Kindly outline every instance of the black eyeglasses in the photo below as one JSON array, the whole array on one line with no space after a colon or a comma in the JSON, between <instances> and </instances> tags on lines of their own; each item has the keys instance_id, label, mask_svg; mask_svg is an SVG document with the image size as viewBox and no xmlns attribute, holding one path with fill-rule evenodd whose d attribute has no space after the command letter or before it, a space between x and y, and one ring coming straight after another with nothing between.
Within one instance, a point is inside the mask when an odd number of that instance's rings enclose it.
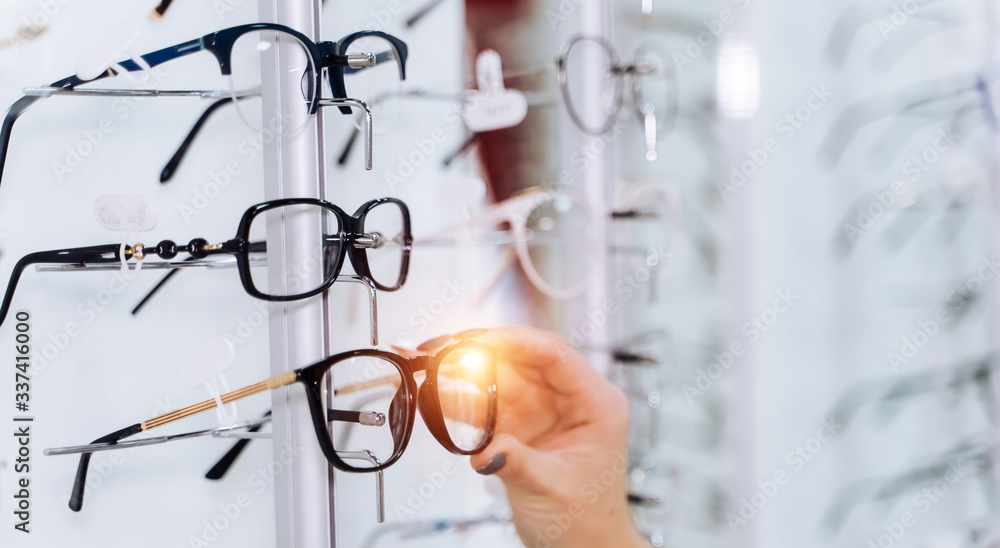
<instances>
[{"instance_id":1,"label":"black eyeglasses","mask_svg":"<svg viewBox=\"0 0 1000 548\"><path fill-rule=\"evenodd\" d=\"M199 38L118 63L90 80L75 75L53 82L50 86L25 90L27 94L9 108L0 130L0 178L2 174L13 124L28 107L48 96L63 94L113 96L189 96L209 98L228 98L236 103L241 118L251 127L261 132L290 133L302 128L310 115L324 104L334 104L345 114L352 113L350 105L356 105L357 101L348 99L344 76L380 66L396 67L398 71L397 79L405 79L406 45L402 40L380 31L362 31L350 34L335 42L328 41L314 42L300 32L284 25L265 23L257 23L220 30ZM200 51L209 51L218 63L221 75L228 83L219 85L228 89L206 90L125 89L96 89L78 86L113 76L149 71L162 64ZM301 96L290 102L297 105L277 113L266 112L260 99L263 84L261 67L275 64L276 55L296 78ZM321 88L324 68L334 100L322 99Z\"/></svg>"},{"instance_id":2,"label":"black eyeglasses","mask_svg":"<svg viewBox=\"0 0 1000 548\"><path fill-rule=\"evenodd\" d=\"M293 198L265 202L251 207L243 214L235 238L216 245L197 237L184 246L165 239L154 246L111 244L30 253L19 260L13 269L0 310L0 326L6 317L19 279L25 268L34 264L96 265L126 261L130 259L142 260L151 255L170 260L182 252L199 259L218 254L234 255L244 290L252 296L266 301L290 301L308 298L325 291L336 279L347 256L357 275L370 280L377 289L388 291L399 289L406 280L412 239L408 207L396 198L382 198L363 203L352 216L332 203L312 198ZM279 221L316 232L315 242L302 242L302 246L312 246L295 265L285 265L282 272L268 266L266 259L266 233L268 225ZM280 273L283 284L276 288L269 286L268 277Z\"/></svg>"},{"instance_id":3,"label":"black eyeglasses","mask_svg":"<svg viewBox=\"0 0 1000 548\"><path fill-rule=\"evenodd\" d=\"M464 339L434 354L405 358L394 353L373 349L354 350L331 356L306 367L284 373L220 396L221 402L225 404L262 392L298 383L303 384L320 448L332 466L345 472L378 472L394 464L406 449L418 410L431 433L450 452L463 455L477 454L489 444L494 434L497 412L496 357L492 347ZM128 447L130 442L118 443L132 436L213 409L217 404L217 399L210 399L141 422L99 438L89 445L45 450L47 455L82 453L69 505L75 512L81 510L90 456L96 451ZM362 465L346 464L345 459L358 460ZM134 440L138 446L145 440Z\"/></svg>"}]
</instances>

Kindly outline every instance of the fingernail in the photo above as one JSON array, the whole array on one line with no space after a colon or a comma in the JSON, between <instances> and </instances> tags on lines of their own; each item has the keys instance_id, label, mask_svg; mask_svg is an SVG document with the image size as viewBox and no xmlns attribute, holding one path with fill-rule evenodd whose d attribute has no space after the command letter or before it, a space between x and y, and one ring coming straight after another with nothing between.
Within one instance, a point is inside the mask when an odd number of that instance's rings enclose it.
<instances>
[{"instance_id":1,"label":"fingernail","mask_svg":"<svg viewBox=\"0 0 1000 548\"><path fill-rule=\"evenodd\" d=\"M444 345L452 339L452 335L444 335L437 337L433 338L426 341L417 346L417 350L423 351L437 348Z\"/></svg>"},{"instance_id":2,"label":"fingernail","mask_svg":"<svg viewBox=\"0 0 1000 548\"><path fill-rule=\"evenodd\" d=\"M505 466L507 459L507 455L504 453L499 453L490 460L484 465L476 470L477 473L481 475L492 475L499 471Z\"/></svg>"},{"instance_id":3,"label":"fingernail","mask_svg":"<svg viewBox=\"0 0 1000 548\"><path fill-rule=\"evenodd\" d=\"M455 338L460 339L466 339L475 337L487 331L487 329L476 328L463 331L454 335Z\"/></svg>"}]
</instances>

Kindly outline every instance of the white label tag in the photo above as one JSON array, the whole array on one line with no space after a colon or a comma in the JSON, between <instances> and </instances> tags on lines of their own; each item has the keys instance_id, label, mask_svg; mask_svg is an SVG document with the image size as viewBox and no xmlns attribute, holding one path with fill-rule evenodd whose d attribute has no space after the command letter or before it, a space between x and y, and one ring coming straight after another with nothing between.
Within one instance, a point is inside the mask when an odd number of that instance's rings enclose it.
<instances>
[{"instance_id":1,"label":"white label tag","mask_svg":"<svg viewBox=\"0 0 1000 548\"><path fill-rule=\"evenodd\" d=\"M503 79L501 57L495 50L483 50L476 59L476 72L479 89L468 97L463 105L463 119L469 131L478 132L491 131L515 126L522 122L526 116L528 107L526 98L519 90L505 89Z\"/></svg>"},{"instance_id":2,"label":"white label tag","mask_svg":"<svg viewBox=\"0 0 1000 548\"><path fill-rule=\"evenodd\" d=\"M204 385L227 370L235 362L235 352L231 344L223 336L219 335L212 338L181 357L178 364L178 375L182 383L189 388L197 388Z\"/></svg>"},{"instance_id":3,"label":"white label tag","mask_svg":"<svg viewBox=\"0 0 1000 548\"><path fill-rule=\"evenodd\" d=\"M147 232L152 230L156 227L158 220L157 212L151 202L143 196L129 195L104 195L99 197L95 203L95 215L101 226L109 230L123 232Z\"/></svg>"}]
</instances>

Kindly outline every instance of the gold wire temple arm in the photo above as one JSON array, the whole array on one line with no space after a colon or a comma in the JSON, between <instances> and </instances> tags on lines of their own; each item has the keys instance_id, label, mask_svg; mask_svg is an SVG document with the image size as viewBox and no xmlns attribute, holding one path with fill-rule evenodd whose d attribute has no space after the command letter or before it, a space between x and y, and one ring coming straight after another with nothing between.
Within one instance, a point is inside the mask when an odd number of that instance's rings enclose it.
<instances>
[{"instance_id":1,"label":"gold wire temple arm","mask_svg":"<svg viewBox=\"0 0 1000 548\"><path fill-rule=\"evenodd\" d=\"M400 383L398 375L391 375L364 381L348 384L334 389L334 395L348 394L379 387L387 385L391 385L397 388ZM456 367L449 365L441 365L438 370L439 375L450 373L455 371Z\"/></svg>"},{"instance_id":2,"label":"gold wire temple arm","mask_svg":"<svg viewBox=\"0 0 1000 548\"><path fill-rule=\"evenodd\" d=\"M221 403L226 404L267 390L271 390L292 384L296 379L296 371L289 371L272 377L263 381L220 395ZM163 426L184 418L210 410L216 407L217 403L216 399L207 399L201 402L140 422L141 431L146 431Z\"/></svg>"},{"instance_id":3,"label":"gold wire temple arm","mask_svg":"<svg viewBox=\"0 0 1000 548\"><path fill-rule=\"evenodd\" d=\"M358 392L369 389L387 385L398 387L400 383L400 378L397 374L350 384L340 387L334 389L334 395L347 394Z\"/></svg>"}]
</instances>

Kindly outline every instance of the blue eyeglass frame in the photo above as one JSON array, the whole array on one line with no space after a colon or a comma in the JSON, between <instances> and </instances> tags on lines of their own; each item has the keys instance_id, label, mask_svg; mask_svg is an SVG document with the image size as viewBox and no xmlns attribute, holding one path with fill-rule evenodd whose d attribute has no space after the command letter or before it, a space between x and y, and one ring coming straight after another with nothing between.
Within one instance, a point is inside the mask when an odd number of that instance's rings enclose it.
<instances>
[{"instance_id":1,"label":"blue eyeglass frame","mask_svg":"<svg viewBox=\"0 0 1000 548\"><path fill-rule=\"evenodd\" d=\"M408 51L406 44L400 39L381 31L369 30L352 33L336 41L313 41L300 32L285 25L270 23L253 23L220 30L199 38L142 55L141 59L152 68L169 61L204 50L211 52L217 59L222 76L231 76L231 54L236 41L247 33L261 31L273 31L287 34L299 41L311 56L314 74L307 89L309 96L309 114L315 114L320 105L322 77L322 69L326 68L330 87L335 99L347 99L344 76L364 69L348 66L347 48L360 38L375 37L384 38L393 50L374 54L374 64L393 60L397 62L401 79L405 79L405 68ZM9 108L0 127L0 183L3 175L13 125L26 109L50 94L25 95ZM50 84L54 94L60 91L75 91L77 86L120 74L110 68L99 76L90 80L84 80L75 75L58 80ZM130 59L117 64L126 72L138 72L146 69ZM350 107L340 106L342 114L351 114ZM155 90L145 90L145 95L156 95ZM186 91L184 95L198 95Z\"/></svg>"}]
</instances>

